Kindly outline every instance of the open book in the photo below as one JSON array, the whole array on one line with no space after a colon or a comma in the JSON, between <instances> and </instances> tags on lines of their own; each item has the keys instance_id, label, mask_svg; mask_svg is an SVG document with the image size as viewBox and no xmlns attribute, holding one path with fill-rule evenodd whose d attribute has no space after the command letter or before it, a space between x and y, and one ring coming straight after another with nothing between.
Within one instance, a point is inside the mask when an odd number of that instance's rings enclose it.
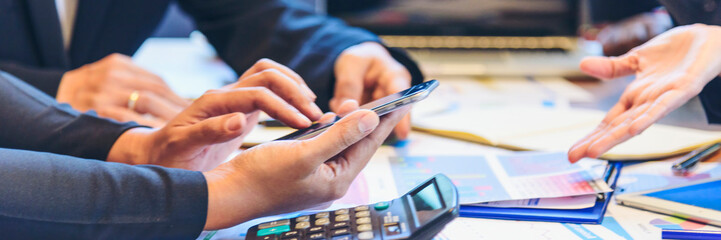
<instances>
[{"instance_id":1,"label":"open book","mask_svg":"<svg viewBox=\"0 0 721 240\"><path fill-rule=\"evenodd\" d=\"M448 137L455 138L516 150L561 151L566 151L577 141L592 131L603 119L605 112L595 110L577 109L557 109L538 107L507 106L501 107L477 108L463 107L440 111L414 111L412 122L414 129ZM636 160L662 158L688 152L705 145L721 141L721 132L709 131L655 124L641 134L613 148L600 158L615 160Z\"/></svg>"}]
</instances>

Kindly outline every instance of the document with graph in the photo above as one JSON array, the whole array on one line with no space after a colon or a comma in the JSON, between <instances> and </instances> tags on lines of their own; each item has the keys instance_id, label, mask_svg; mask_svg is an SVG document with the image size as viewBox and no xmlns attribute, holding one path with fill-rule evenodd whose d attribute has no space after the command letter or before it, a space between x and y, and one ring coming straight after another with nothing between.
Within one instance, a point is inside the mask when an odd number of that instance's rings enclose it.
<instances>
[{"instance_id":1,"label":"document with graph","mask_svg":"<svg viewBox=\"0 0 721 240\"><path fill-rule=\"evenodd\" d=\"M568 164L566 154L562 152L545 153L541 152L529 152L527 153L515 153L504 155L452 156L415 156L391 157L389 161L394 180L398 189L408 189L437 173L443 173L450 177L458 188L461 204L510 200L542 198L552 198L585 195L613 191L601 178L602 173L605 169L606 161L586 159L576 164Z\"/></svg>"}]
</instances>

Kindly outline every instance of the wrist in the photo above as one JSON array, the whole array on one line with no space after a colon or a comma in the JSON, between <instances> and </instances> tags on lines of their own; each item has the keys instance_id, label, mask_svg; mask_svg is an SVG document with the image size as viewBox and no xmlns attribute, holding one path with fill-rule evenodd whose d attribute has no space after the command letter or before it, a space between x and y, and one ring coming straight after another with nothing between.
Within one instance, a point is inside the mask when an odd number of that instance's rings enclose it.
<instances>
[{"instance_id":1,"label":"wrist","mask_svg":"<svg viewBox=\"0 0 721 240\"><path fill-rule=\"evenodd\" d=\"M106 161L124 163L132 165L145 164L153 164L154 154L157 151L149 151L155 148L154 134L157 130L143 127L135 127L124 132L116 141L111 148Z\"/></svg>"},{"instance_id":2,"label":"wrist","mask_svg":"<svg viewBox=\"0 0 721 240\"><path fill-rule=\"evenodd\" d=\"M253 193L247 188L243 187L244 180L240 179L243 175L235 171L227 163L209 171L203 172L208 186L208 205L206 222L203 230L215 230L230 227L256 218L261 216L257 203L253 201Z\"/></svg>"}]
</instances>

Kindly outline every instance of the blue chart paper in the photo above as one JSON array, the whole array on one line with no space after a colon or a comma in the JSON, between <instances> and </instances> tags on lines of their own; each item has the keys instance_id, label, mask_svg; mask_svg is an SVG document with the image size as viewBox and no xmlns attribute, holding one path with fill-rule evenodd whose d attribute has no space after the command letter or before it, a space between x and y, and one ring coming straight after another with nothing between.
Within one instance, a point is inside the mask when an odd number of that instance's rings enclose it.
<instances>
[{"instance_id":1,"label":"blue chart paper","mask_svg":"<svg viewBox=\"0 0 721 240\"><path fill-rule=\"evenodd\" d=\"M404 191L412 188L428 179L428 177L442 172L452 179L458 190L460 198L462 202L478 202L485 198L489 198L508 199L510 196L503 188L500 183L483 156L459 156L447 157L415 157L393 158L391 160L392 171L399 191Z\"/></svg>"},{"instance_id":2,"label":"blue chart paper","mask_svg":"<svg viewBox=\"0 0 721 240\"><path fill-rule=\"evenodd\" d=\"M647 196L661 199L685 204L705 208L721 211L721 180L682 187L644 194Z\"/></svg>"}]
</instances>

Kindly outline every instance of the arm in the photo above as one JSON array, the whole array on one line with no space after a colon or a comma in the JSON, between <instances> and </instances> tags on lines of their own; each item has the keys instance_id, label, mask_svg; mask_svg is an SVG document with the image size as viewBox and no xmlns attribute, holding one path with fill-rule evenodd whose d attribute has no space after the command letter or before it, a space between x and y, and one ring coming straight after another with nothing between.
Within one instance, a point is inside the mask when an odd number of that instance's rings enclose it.
<instances>
[{"instance_id":1,"label":"arm","mask_svg":"<svg viewBox=\"0 0 721 240\"><path fill-rule=\"evenodd\" d=\"M80 113L73 110L67 105L56 104L55 100L22 81L6 73L0 72L0 121L3 125L0 129L0 147L49 152L85 158L100 159L105 159L113 144L118 137L127 130L138 125L133 123L118 123L111 120L98 118L92 113Z\"/></svg>"},{"instance_id":2,"label":"arm","mask_svg":"<svg viewBox=\"0 0 721 240\"><path fill-rule=\"evenodd\" d=\"M25 66L11 62L0 61L0 71L5 71L21 79L50 96L56 96L59 84L63 75L65 74L66 70L41 68Z\"/></svg>"},{"instance_id":3,"label":"arm","mask_svg":"<svg viewBox=\"0 0 721 240\"><path fill-rule=\"evenodd\" d=\"M0 148L0 182L4 182L0 188L0 230L6 239L39 239L43 238L62 239L194 239L203 228L207 212L208 196L207 186L202 173L184 170L149 166L136 167L122 164L92 161L54 154L5 149Z\"/></svg>"}]
</instances>

